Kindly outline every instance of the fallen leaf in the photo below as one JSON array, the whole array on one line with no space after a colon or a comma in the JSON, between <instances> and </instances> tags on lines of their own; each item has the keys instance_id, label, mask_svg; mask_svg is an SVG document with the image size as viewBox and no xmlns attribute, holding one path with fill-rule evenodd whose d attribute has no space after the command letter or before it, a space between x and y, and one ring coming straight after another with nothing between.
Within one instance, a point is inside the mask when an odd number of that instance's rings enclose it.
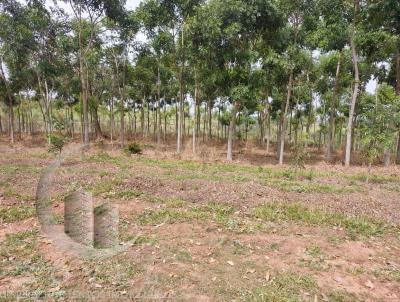
<instances>
[{"instance_id":1,"label":"fallen leaf","mask_svg":"<svg viewBox=\"0 0 400 302\"><path fill-rule=\"evenodd\" d=\"M371 289L372 289L374 288L374 284L369 280L367 280L367 283L366 281L365 286Z\"/></svg>"}]
</instances>

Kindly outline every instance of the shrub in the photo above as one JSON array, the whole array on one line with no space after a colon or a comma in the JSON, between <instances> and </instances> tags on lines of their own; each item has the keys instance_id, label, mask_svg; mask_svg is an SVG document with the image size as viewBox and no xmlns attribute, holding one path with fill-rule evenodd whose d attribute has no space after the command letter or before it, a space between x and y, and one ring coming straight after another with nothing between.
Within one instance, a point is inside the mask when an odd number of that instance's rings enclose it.
<instances>
[{"instance_id":1,"label":"shrub","mask_svg":"<svg viewBox=\"0 0 400 302\"><path fill-rule=\"evenodd\" d=\"M49 137L49 147L48 151L51 153L58 154L60 154L63 148L65 143L65 139L63 137L52 134L50 134Z\"/></svg>"},{"instance_id":2,"label":"shrub","mask_svg":"<svg viewBox=\"0 0 400 302\"><path fill-rule=\"evenodd\" d=\"M134 143L127 145L124 150L128 154L140 154L142 153L142 149L139 144L135 143Z\"/></svg>"}]
</instances>

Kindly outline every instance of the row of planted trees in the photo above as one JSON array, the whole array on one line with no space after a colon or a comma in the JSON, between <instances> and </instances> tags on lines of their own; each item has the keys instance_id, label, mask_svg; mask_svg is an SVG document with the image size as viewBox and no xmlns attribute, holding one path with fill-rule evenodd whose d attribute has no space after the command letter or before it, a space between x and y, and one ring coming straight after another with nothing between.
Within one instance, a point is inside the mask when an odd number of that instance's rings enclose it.
<instances>
[{"instance_id":1,"label":"row of planted trees","mask_svg":"<svg viewBox=\"0 0 400 302\"><path fill-rule=\"evenodd\" d=\"M191 137L193 149L213 136L224 139L227 145L227 160L233 160L234 138L256 136L269 152L271 142L276 142L277 159L282 165L288 140L291 144L307 146L312 143L325 146L327 161L332 161L334 152L340 144L345 147L343 162L349 166L353 148L364 150L370 160L383 154L386 165L393 156L400 163L400 149L398 113L400 109L400 2L393 0L382 1L338 0L223 0L145 0L133 11L126 11L123 1L113 0L85 1L81 0L57 1L50 8L45 1L31 0L24 4L14 0L4 0L0 6L0 96L8 122L1 116L0 131L6 123L11 142L15 140L15 124L19 131L32 132L39 118L47 135L60 128L72 136L79 128L84 145L105 134L105 119L108 136L124 145L126 133L135 136L152 134L158 143L166 139L168 133L175 136L177 152L182 152L184 136ZM371 78L378 84L371 94Z\"/></svg>"}]
</instances>

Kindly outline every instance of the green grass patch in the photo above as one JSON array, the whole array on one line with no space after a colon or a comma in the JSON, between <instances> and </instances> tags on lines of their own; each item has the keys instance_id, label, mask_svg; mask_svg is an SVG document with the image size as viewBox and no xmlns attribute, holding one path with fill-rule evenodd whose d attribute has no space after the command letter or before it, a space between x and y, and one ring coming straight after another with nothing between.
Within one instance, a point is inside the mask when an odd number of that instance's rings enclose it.
<instances>
[{"instance_id":1,"label":"green grass patch","mask_svg":"<svg viewBox=\"0 0 400 302\"><path fill-rule=\"evenodd\" d=\"M143 195L143 193L135 190L129 189L121 191L116 191L110 190L110 191L106 193L105 198L116 199L129 200L133 198L139 197L139 196Z\"/></svg>"},{"instance_id":2,"label":"green grass patch","mask_svg":"<svg viewBox=\"0 0 400 302\"><path fill-rule=\"evenodd\" d=\"M365 182L369 181L368 182L373 184L377 184L398 183L400 182L400 180L398 177L392 176L379 175L364 173L359 173L357 174L351 174L353 175L345 174L343 176L344 178L352 181Z\"/></svg>"},{"instance_id":3,"label":"green grass patch","mask_svg":"<svg viewBox=\"0 0 400 302\"><path fill-rule=\"evenodd\" d=\"M284 169L274 168L274 169L256 166L248 166L236 164L198 162L194 161L162 160L152 159L144 157L140 157L135 159L135 160L148 166L156 166L166 170L164 175L174 177L178 179L204 179L217 180L228 179L235 182L247 182L253 179L275 179L298 180L306 179L311 180L316 177L328 175L327 173L317 172L311 169Z\"/></svg>"},{"instance_id":4,"label":"green grass patch","mask_svg":"<svg viewBox=\"0 0 400 302\"><path fill-rule=\"evenodd\" d=\"M298 181L275 179L265 179L265 184L276 188L282 191L286 192L309 193L346 193L361 192L365 190L359 185L341 186L334 185L308 181Z\"/></svg>"},{"instance_id":5,"label":"green grass patch","mask_svg":"<svg viewBox=\"0 0 400 302\"><path fill-rule=\"evenodd\" d=\"M393 267L389 267L387 268L383 268L374 270L373 273L376 277L382 277L390 281L400 282L400 270Z\"/></svg>"},{"instance_id":6,"label":"green grass patch","mask_svg":"<svg viewBox=\"0 0 400 302\"><path fill-rule=\"evenodd\" d=\"M233 212L233 208L232 207L215 203L210 203L204 206L182 208L180 203L183 201L179 200L170 200L165 203L167 207L162 209L149 210L140 214L137 218L140 223L146 225L150 224L153 225L157 225L163 223L172 223L195 220L203 220L212 219L221 224L228 223L230 217Z\"/></svg>"},{"instance_id":7,"label":"green grass patch","mask_svg":"<svg viewBox=\"0 0 400 302\"><path fill-rule=\"evenodd\" d=\"M328 294L327 296L330 302L358 302L360 301L355 294L347 292L348 291L342 290L338 290Z\"/></svg>"},{"instance_id":8,"label":"green grass patch","mask_svg":"<svg viewBox=\"0 0 400 302\"><path fill-rule=\"evenodd\" d=\"M267 203L257 208L253 212L254 217L268 221L289 221L305 223L311 225L333 226L342 227L348 231L352 235L359 235L367 237L383 235L389 228L384 222L379 221L366 217L348 217L342 214L330 213L324 211L309 209L298 204L290 204L292 205Z\"/></svg>"},{"instance_id":9,"label":"green grass patch","mask_svg":"<svg viewBox=\"0 0 400 302\"><path fill-rule=\"evenodd\" d=\"M16 191L11 186L7 186L9 187L4 191L4 197L9 198L14 198L22 202L26 202L33 201L34 199L34 197L32 195L28 194L20 193Z\"/></svg>"},{"instance_id":10,"label":"green grass patch","mask_svg":"<svg viewBox=\"0 0 400 302\"><path fill-rule=\"evenodd\" d=\"M105 194L109 197L118 194L118 187L122 185L123 184L123 180L119 178L113 178L115 179L105 180L100 182L96 184L91 188L87 188L88 190L92 192L93 196L99 196L103 194Z\"/></svg>"},{"instance_id":11,"label":"green grass patch","mask_svg":"<svg viewBox=\"0 0 400 302\"><path fill-rule=\"evenodd\" d=\"M0 256L6 258L12 257L16 257L20 258L22 257L26 257L32 254L35 249L36 245L36 239L38 232L35 230L26 231L17 233L6 234L5 242L1 245L0 252Z\"/></svg>"},{"instance_id":12,"label":"green grass patch","mask_svg":"<svg viewBox=\"0 0 400 302\"><path fill-rule=\"evenodd\" d=\"M307 292L310 296L316 293L318 288L316 283L314 279L310 276L301 276L295 273L289 272L285 272L287 273L282 273L273 278L273 279L264 286L254 290L249 294L244 295L241 301L266 302L298 302L303 301L303 293Z\"/></svg>"},{"instance_id":13,"label":"green grass patch","mask_svg":"<svg viewBox=\"0 0 400 302\"><path fill-rule=\"evenodd\" d=\"M146 211L140 214L137 218L140 224L147 225L158 225L163 223L167 223L171 224L174 223L199 219L203 220L207 218L206 213L198 210L194 208L195 209L184 209L180 210L176 209L166 209L152 210Z\"/></svg>"},{"instance_id":14,"label":"green grass patch","mask_svg":"<svg viewBox=\"0 0 400 302\"><path fill-rule=\"evenodd\" d=\"M1 221L5 223L12 223L17 221L21 221L34 216L36 212L34 208L33 207L23 206L17 206L13 207L5 208L0 208L0 221Z\"/></svg>"}]
</instances>

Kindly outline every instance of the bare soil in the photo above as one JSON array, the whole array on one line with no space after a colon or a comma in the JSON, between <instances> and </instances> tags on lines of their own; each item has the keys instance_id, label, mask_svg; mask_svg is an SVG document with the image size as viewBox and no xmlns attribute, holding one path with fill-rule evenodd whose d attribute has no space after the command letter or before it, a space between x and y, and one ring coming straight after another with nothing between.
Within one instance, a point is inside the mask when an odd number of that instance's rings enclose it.
<instances>
[{"instance_id":1,"label":"bare soil","mask_svg":"<svg viewBox=\"0 0 400 302\"><path fill-rule=\"evenodd\" d=\"M189 146L183 156L174 154L173 145L157 146L147 141L142 155L128 155L107 145L93 145L89 151L67 158L57 173L52 189L53 209L63 224L63 198L71 191L82 188L93 193L96 202L106 199L118 205L120 214L120 239L121 245L136 237L136 242L123 253L101 261L93 261L77 259L62 251L42 233L34 212L36 186L43 170L55 157L48 153L43 143L26 141L10 147L2 140L0 144L0 281L0 301L245 301L400 301L400 169L394 166L389 168L374 167L368 183L363 179L368 176L366 167L358 166L348 169L338 165L326 165L316 149L311 151L316 155L307 164L304 170L296 171L288 164L283 167L276 166L273 154L266 155L262 149L254 145L242 146L236 154L234 164L224 162L224 149L219 145L202 148L197 156L192 156ZM331 214L329 222L313 220L290 213L283 214L293 205L307 211ZM254 213L266 204L277 205L276 219L261 218ZM374 232L370 225L383 225L383 231ZM365 219L365 225L358 220Z\"/></svg>"}]
</instances>

